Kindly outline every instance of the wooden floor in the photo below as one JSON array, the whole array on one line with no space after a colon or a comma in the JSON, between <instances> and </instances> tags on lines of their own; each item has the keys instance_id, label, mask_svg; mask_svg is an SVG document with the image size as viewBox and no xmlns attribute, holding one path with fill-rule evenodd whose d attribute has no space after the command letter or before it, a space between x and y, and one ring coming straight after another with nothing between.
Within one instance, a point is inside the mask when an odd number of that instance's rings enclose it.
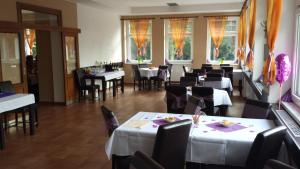
<instances>
[{"instance_id":1,"label":"wooden floor","mask_svg":"<svg viewBox=\"0 0 300 169\"><path fill-rule=\"evenodd\" d=\"M23 134L22 128L17 129L13 127L8 130L6 134L7 145L5 150L0 151L0 168L3 169L111 169L111 162L108 160L104 149L106 140L108 139L105 128L104 123L100 109L100 106L104 104L115 112L118 118L121 123L125 121L134 114L139 111L162 112L166 112L166 105L164 101L164 91L133 91L133 88L126 86L124 94L118 93L116 98L112 98L112 91L108 93L107 102L99 101L93 102L89 100L81 103L77 103L67 107L54 105L39 105L39 125L36 134L33 136ZM233 116L239 116L244 104L243 99L237 96L232 96L233 106L229 108L229 114Z\"/></svg>"}]
</instances>

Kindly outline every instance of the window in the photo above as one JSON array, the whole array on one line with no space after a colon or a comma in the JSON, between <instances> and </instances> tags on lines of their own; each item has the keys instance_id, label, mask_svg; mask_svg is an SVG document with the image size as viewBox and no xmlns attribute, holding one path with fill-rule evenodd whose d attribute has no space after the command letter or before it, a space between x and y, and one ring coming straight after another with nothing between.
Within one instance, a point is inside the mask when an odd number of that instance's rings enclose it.
<instances>
[{"instance_id":1,"label":"window","mask_svg":"<svg viewBox=\"0 0 300 169\"><path fill-rule=\"evenodd\" d=\"M187 30L185 34L185 37L183 49L183 56L181 57L176 57L176 50L174 42L172 38L172 32L170 24L170 20L165 20L165 58L170 62L191 62L193 58L192 59L193 52L192 54L193 38L193 19L189 19L188 22L187 26Z\"/></svg>"},{"instance_id":2,"label":"window","mask_svg":"<svg viewBox=\"0 0 300 169\"><path fill-rule=\"evenodd\" d=\"M226 24L226 27L223 40L222 43L219 48L219 59L222 58L223 58L225 63L234 63L237 59L236 52L237 54L238 45L237 47L238 37L238 18L236 17L229 17ZM209 27L207 27L208 37L207 44L207 62L210 63L219 63L219 60L214 58L214 49L215 47L212 41L211 35L210 34Z\"/></svg>"},{"instance_id":3,"label":"window","mask_svg":"<svg viewBox=\"0 0 300 169\"><path fill-rule=\"evenodd\" d=\"M129 63L137 63L139 58L138 57L138 50L132 35L132 32L130 32L130 21L125 21L126 28L125 29L126 33L125 31L126 41L125 40L126 57L126 62ZM152 58L152 22L153 21L149 20L149 25L145 42L144 47L140 50L142 50L143 55L141 58L143 62L151 62Z\"/></svg>"},{"instance_id":4,"label":"window","mask_svg":"<svg viewBox=\"0 0 300 169\"><path fill-rule=\"evenodd\" d=\"M293 73L290 75L293 75L292 95L293 100L299 107L300 105L300 74L299 70L300 62L300 14L298 14L297 17L297 36L296 43L295 47L296 51L295 50L296 54L294 60L293 69L294 67Z\"/></svg>"}]
</instances>

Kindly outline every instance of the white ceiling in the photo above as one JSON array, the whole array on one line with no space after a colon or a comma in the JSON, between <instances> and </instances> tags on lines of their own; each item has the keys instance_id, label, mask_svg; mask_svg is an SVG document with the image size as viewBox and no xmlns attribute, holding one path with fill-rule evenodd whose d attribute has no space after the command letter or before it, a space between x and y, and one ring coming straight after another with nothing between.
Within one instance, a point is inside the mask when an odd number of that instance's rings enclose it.
<instances>
[{"instance_id":1,"label":"white ceiling","mask_svg":"<svg viewBox=\"0 0 300 169\"><path fill-rule=\"evenodd\" d=\"M188 11L193 12L225 12L229 11L232 12L240 10L244 0L66 0L69 1L74 2L91 6L98 8L111 10L117 12L121 14L141 14L172 13L183 13L181 12L187 13ZM180 6L176 7L168 7L166 3L176 3ZM205 9L205 11L202 10Z\"/></svg>"}]
</instances>

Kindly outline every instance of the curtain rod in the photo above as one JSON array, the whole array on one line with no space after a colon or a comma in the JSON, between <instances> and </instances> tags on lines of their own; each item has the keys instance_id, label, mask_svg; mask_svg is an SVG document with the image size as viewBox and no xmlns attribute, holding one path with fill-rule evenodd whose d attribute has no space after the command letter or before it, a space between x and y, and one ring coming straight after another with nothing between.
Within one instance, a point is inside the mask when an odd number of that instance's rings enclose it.
<instances>
[{"instance_id":1,"label":"curtain rod","mask_svg":"<svg viewBox=\"0 0 300 169\"><path fill-rule=\"evenodd\" d=\"M181 19L194 18L198 18L198 16L166 16L164 17L160 17L160 19Z\"/></svg>"},{"instance_id":2,"label":"curtain rod","mask_svg":"<svg viewBox=\"0 0 300 169\"><path fill-rule=\"evenodd\" d=\"M237 14L233 15L235 14L231 15L208 15L202 16L206 18L211 17L232 17L237 16L235 17L239 16L241 16Z\"/></svg>"},{"instance_id":3,"label":"curtain rod","mask_svg":"<svg viewBox=\"0 0 300 169\"><path fill-rule=\"evenodd\" d=\"M122 18L119 20L152 20L156 18L153 17L140 17L142 18L136 17L137 18L131 17L133 18Z\"/></svg>"}]
</instances>

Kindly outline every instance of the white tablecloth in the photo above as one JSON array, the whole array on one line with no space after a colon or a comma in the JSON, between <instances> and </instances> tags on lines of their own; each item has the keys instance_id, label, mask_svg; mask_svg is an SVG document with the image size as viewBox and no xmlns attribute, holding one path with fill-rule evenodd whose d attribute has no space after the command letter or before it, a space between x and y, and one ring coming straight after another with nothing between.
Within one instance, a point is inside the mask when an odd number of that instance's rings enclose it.
<instances>
[{"instance_id":1,"label":"white tablecloth","mask_svg":"<svg viewBox=\"0 0 300 169\"><path fill-rule=\"evenodd\" d=\"M13 95L12 95L0 98L0 113L1 113L12 110L32 104L36 103L35 102L35 99L33 94L15 94Z\"/></svg>"},{"instance_id":2,"label":"white tablecloth","mask_svg":"<svg viewBox=\"0 0 300 169\"><path fill-rule=\"evenodd\" d=\"M233 80L242 80L243 74L243 73L242 69L233 69Z\"/></svg>"},{"instance_id":3,"label":"white tablecloth","mask_svg":"<svg viewBox=\"0 0 300 169\"><path fill-rule=\"evenodd\" d=\"M274 127L274 123L272 121L260 119L249 119L209 116L201 116L199 125L193 125L191 129L186 154L186 161L211 164L222 164L240 166L244 166L253 141L258 133ZM164 113L159 113L139 112L119 127L114 132L107 142L105 147L106 155L110 158L112 154L123 156L132 155L138 150L143 152L151 156L158 127L152 120L159 119L169 116L174 116L180 119L191 119L191 115L170 114ZM205 125L226 119L246 127L246 128L240 130L229 132L225 132L213 129ZM132 128L127 125L133 120L148 120L149 122L144 126L140 128Z\"/></svg>"},{"instance_id":4,"label":"white tablecloth","mask_svg":"<svg viewBox=\"0 0 300 169\"><path fill-rule=\"evenodd\" d=\"M224 90L214 89L213 98L214 102L214 106L226 105L231 106L232 104L232 103L229 96L227 91ZM192 95L192 91L187 91L187 95L190 96Z\"/></svg>"},{"instance_id":5,"label":"white tablecloth","mask_svg":"<svg viewBox=\"0 0 300 169\"><path fill-rule=\"evenodd\" d=\"M125 75L125 72L122 70L118 70L120 71L114 71L110 72L98 73L94 75L97 76L104 76L105 80L106 81L111 80L117 78L119 78Z\"/></svg>"},{"instance_id":6,"label":"white tablecloth","mask_svg":"<svg viewBox=\"0 0 300 169\"><path fill-rule=\"evenodd\" d=\"M151 68L153 69L147 68L139 68L140 73L141 77L147 77L149 80L152 76L153 77L157 76L158 70L158 68Z\"/></svg>"},{"instance_id":7,"label":"white tablecloth","mask_svg":"<svg viewBox=\"0 0 300 169\"><path fill-rule=\"evenodd\" d=\"M222 77L222 79L221 84L217 84L221 82L215 81L204 81L204 77L203 76L199 76L199 80L203 82L204 86L209 87L217 88L217 86L221 86L222 89L228 89L226 88L230 89L231 92L233 89L232 84L230 78L224 77Z\"/></svg>"}]
</instances>

